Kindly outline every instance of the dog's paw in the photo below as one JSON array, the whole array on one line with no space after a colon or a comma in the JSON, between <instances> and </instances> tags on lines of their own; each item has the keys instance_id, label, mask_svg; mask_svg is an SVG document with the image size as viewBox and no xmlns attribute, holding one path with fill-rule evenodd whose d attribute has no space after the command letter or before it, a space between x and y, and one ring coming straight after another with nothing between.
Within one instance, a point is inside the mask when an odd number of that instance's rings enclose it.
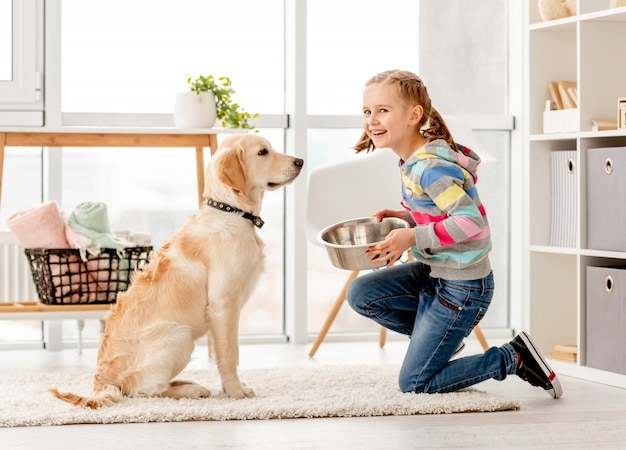
<instances>
[{"instance_id":1,"label":"dog's paw","mask_svg":"<svg viewBox=\"0 0 626 450\"><path fill-rule=\"evenodd\" d=\"M211 397L211 392L209 389L202 387L204 386L197 385L195 388L195 392L193 393L191 398L206 398Z\"/></svg>"},{"instance_id":2,"label":"dog's paw","mask_svg":"<svg viewBox=\"0 0 626 450\"><path fill-rule=\"evenodd\" d=\"M211 391L208 389L198 384L189 382L173 381L167 389L166 389L157 395L161 397L167 397L176 399L187 398L195 399L211 397Z\"/></svg>"},{"instance_id":3,"label":"dog's paw","mask_svg":"<svg viewBox=\"0 0 626 450\"><path fill-rule=\"evenodd\" d=\"M228 396L235 399L252 398L257 397L252 388L247 387L244 383L239 383L236 385L230 386L230 388L225 386L224 391Z\"/></svg>"}]
</instances>

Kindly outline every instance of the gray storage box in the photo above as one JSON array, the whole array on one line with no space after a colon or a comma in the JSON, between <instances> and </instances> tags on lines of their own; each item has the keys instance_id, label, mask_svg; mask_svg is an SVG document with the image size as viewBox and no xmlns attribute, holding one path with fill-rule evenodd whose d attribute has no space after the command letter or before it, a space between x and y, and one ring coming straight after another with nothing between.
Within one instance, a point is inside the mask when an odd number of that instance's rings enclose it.
<instances>
[{"instance_id":1,"label":"gray storage box","mask_svg":"<svg viewBox=\"0 0 626 450\"><path fill-rule=\"evenodd\" d=\"M626 374L626 270L622 268L595 267L587 266L586 313L586 366L623 374Z\"/></svg>"},{"instance_id":2,"label":"gray storage box","mask_svg":"<svg viewBox=\"0 0 626 450\"><path fill-rule=\"evenodd\" d=\"M626 251L626 147L592 148L587 151L587 248L591 249L615 251Z\"/></svg>"}]
</instances>

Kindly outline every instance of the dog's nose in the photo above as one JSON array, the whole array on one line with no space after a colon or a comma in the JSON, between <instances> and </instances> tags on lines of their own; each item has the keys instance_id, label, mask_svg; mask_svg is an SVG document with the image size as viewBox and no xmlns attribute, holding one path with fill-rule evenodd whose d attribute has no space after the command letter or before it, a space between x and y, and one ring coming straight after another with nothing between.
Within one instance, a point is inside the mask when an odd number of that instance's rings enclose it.
<instances>
[{"instance_id":1,"label":"dog's nose","mask_svg":"<svg viewBox=\"0 0 626 450\"><path fill-rule=\"evenodd\" d=\"M302 167L304 163L303 159L299 158L295 158L294 161L294 165L298 167Z\"/></svg>"}]
</instances>

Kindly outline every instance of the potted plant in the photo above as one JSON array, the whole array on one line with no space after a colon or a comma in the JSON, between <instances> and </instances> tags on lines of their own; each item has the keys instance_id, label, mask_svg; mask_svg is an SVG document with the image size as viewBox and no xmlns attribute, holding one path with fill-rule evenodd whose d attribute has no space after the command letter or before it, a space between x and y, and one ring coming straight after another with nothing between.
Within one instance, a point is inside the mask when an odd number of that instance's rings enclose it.
<instances>
[{"instance_id":1,"label":"potted plant","mask_svg":"<svg viewBox=\"0 0 626 450\"><path fill-rule=\"evenodd\" d=\"M247 112L238 104L233 101L231 97L235 94L230 77L221 77L216 80L213 75L204 76L200 75L195 78L188 76L187 81L190 91L178 93L176 97L174 116L174 120L177 127L186 128L212 128L218 119L224 128L232 128L255 129L248 121L257 117L258 113L253 115Z\"/></svg>"}]
</instances>

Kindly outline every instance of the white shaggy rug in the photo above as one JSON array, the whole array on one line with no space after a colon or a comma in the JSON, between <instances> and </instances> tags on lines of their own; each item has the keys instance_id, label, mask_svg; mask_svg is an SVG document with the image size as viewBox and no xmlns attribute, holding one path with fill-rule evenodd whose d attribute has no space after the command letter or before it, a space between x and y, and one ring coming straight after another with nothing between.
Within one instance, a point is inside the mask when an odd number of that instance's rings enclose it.
<instances>
[{"instance_id":1,"label":"white shaggy rug","mask_svg":"<svg viewBox=\"0 0 626 450\"><path fill-rule=\"evenodd\" d=\"M471 389L447 394L402 394L397 387L398 367L382 366L344 365L332 366L257 369L241 371L240 379L255 390L257 398L238 400L228 399L221 391L216 370L186 370L177 378L197 382L211 389L212 397L201 399L130 398L116 405L93 410L73 406L56 399L46 390L51 387L84 395L92 394L93 373L66 374L54 373L8 377L0 376L0 427L39 426L85 423L124 423L302 418L435 414L469 412L487 412L519 409L519 404L499 396Z\"/></svg>"}]
</instances>

